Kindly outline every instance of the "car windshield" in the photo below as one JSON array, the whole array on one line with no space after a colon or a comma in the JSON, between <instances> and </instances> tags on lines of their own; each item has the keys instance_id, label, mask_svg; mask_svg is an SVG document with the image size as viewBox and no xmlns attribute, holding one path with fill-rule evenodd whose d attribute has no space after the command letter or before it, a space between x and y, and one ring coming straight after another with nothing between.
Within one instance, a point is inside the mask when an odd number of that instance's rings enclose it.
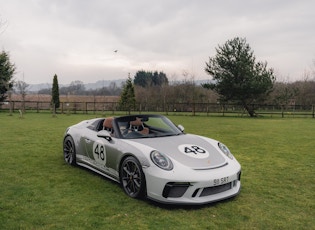
<instances>
[{"instance_id":1,"label":"car windshield","mask_svg":"<svg viewBox=\"0 0 315 230\"><path fill-rule=\"evenodd\" d=\"M163 116L157 115L134 115L130 116L127 116L115 118L115 123L118 128L121 138L129 139L140 138L157 137L172 136L182 134L182 131L177 127L167 118Z\"/></svg>"}]
</instances>

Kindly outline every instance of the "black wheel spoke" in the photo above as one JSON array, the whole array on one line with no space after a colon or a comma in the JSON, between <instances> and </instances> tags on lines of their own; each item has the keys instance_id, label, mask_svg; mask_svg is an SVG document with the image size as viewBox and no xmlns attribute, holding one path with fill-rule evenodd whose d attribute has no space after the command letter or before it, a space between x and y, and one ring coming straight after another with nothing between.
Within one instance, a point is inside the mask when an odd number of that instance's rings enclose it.
<instances>
[{"instance_id":1,"label":"black wheel spoke","mask_svg":"<svg viewBox=\"0 0 315 230\"><path fill-rule=\"evenodd\" d=\"M127 167L123 167L124 171L126 174L126 176L130 176L131 173L130 172L128 169L128 165L125 166Z\"/></svg>"},{"instance_id":2,"label":"black wheel spoke","mask_svg":"<svg viewBox=\"0 0 315 230\"><path fill-rule=\"evenodd\" d=\"M134 179L133 182L134 180L134 185L138 188L140 188L141 185L139 180Z\"/></svg>"},{"instance_id":3,"label":"black wheel spoke","mask_svg":"<svg viewBox=\"0 0 315 230\"><path fill-rule=\"evenodd\" d=\"M130 181L130 186L129 186L132 193L136 193L135 183L134 185L133 181Z\"/></svg>"}]
</instances>

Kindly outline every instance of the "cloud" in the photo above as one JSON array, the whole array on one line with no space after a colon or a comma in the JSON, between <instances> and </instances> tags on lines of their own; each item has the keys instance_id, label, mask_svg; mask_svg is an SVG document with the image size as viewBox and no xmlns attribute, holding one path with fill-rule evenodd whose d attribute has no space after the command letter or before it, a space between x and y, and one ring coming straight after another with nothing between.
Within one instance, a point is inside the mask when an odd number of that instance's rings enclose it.
<instances>
[{"instance_id":1,"label":"cloud","mask_svg":"<svg viewBox=\"0 0 315 230\"><path fill-rule=\"evenodd\" d=\"M315 19L313 11L315 4L312 0L290 1L268 1L248 0L239 2L231 0L223 1L216 1L199 0L195 1L177 0L148 1L143 0L125 1L93 0L89 1L77 0L60 0L46 1L42 0L24 1L13 0L7 1L1 0L0 18L8 22L7 28L0 36L2 49L8 50L20 73L25 73L26 81L33 82L50 82L55 73L63 77L62 83L68 83L75 80L89 82L103 79L126 78L130 72L132 76L138 70L156 70L165 72L169 75L181 76L183 71L189 72L199 79L210 78L204 71L205 63L209 57L214 55L216 47L237 36L246 38L258 60L267 61L270 66L278 70L279 74L288 75L293 80L299 78L312 61L315 53L314 38Z\"/></svg>"}]
</instances>

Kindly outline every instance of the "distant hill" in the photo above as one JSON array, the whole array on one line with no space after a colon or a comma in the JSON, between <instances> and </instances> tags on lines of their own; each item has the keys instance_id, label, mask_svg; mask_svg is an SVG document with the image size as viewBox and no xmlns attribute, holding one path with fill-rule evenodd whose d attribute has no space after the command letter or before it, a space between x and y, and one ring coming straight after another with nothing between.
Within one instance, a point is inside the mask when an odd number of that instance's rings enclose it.
<instances>
[{"instance_id":1,"label":"distant hill","mask_svg":"<svg viewBox=\"0 0 315 230\"><path fill-rule=\"evenodd\" d=\"M42 83L40 84L29 84L29 87L26 89L29 91L36 92L42 89L52 88L50 87L52 87L52 83L48 84L50 83Z\"/></svg>"},{"instance_id":2,"label":"distant hill","mask_svg":"<svg viewBox=\"0 0 315 230\"><path fill-rule=\"evenodd\" d=\"M84 84L86 90L95 89L106 87L107 87L112 83L116 83L117 87L121 87L121 84L127 80L124 79L120 79L116 80L101 80L94 83L88 83ZM30 84L27 90L31 92L37 92L40 90L50 88L52 87L52 83L41 83L39 84ZM59 88L68 86L71 84L59 84Z\"/></svg>"},{"instance_id":3,"label":"distant hill","mask_svg":"<svg viewBox=\"0 0 315 230\"><path fill-rule=\"evenodd\" d=\"M116 83L117 88L118 87L121 87L122 85L126 80L127 79L120 79L116 80L100 80L94 83L88 83L84 84L86 90L91 90L107 87L112 83ZM30 84L28 88L28 91L34 93L39 91L40 90L50 88L52 87L52 83L42 83L38 84ZM210 80L196 80L194 84L199 85L210 82L208 81ZM59 88L68 86L71 84L59 84ZM169 83L172 84L172 82Z\"/></svg>"},{"instance_id":4,"label":"distant hill","mask_svg":"<svg viewBox=\"0 0 315 230\"><path fill-rule=\"evenodd\" d=\"M94 83L89 83L85 84L85 88L88 90L91 89L96 89L106 87L108 87L111 83L115 83L117 87L121 87L122 83L126 81L126 79L120 79L116 80L101 80Z\"/></svg>"}]
</instances>

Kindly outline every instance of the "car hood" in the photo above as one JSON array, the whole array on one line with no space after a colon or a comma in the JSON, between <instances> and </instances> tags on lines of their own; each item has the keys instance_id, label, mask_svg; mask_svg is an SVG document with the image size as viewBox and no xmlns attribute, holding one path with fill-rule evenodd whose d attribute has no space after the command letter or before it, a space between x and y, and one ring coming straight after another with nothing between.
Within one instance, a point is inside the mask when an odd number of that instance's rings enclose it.
<instances>
[{"instance_id":1,"label":"car hood","mask_svg":"<svg viewBox=\"0 0 315 230\"><path fill-rule=\"evenodd\" d=\"M188 167L195 169L206 169L222 167L228 163L225 158L215 145L217 145L218 142L212 139L190 134L185 134L183 135L151 138L133 139L132 142L134 142L145 145L157 150L165 154L176 161Z\"/></svg>"}]
</instances>

